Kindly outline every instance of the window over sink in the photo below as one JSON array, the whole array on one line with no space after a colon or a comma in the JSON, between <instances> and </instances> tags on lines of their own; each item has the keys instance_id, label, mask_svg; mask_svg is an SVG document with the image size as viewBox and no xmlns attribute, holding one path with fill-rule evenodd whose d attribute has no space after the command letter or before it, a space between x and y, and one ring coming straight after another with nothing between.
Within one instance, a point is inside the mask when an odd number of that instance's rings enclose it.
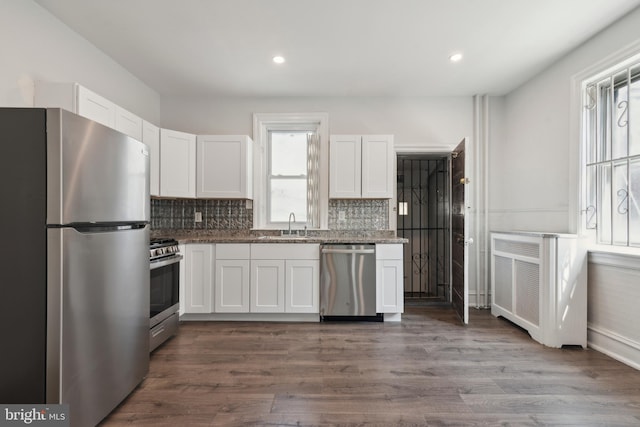
<instances>
[{"instance_id":1,"label":"window over sink","mask_svg":"<svg viewBox=\"0 0 640 427\"><path fill-rule=\"evenodd\" d=\"M279 131L273 130L268 132L268 151L267 196L268 207L267 212L267 222L276 224L288 222L289 217L292 212L298 222L307 223L309 211L313 209L314 200L308 196L309 182L317 172L317 168L309 167L308 162L308 154L310 146L315 135L314 131L295 130L291 131Z\"/></svg>"},{"instance_id":2,"label":"window over sink","mask_svg":"<svg viewBox=\"0 0 640 427\"><path fill-rule=\"evenodd\" d=\"M258 148L254 153L254 228L271 229L284 229L288 227L290 213L294 213L295 221L291 228L327 229L328 218L328 115L324 113L255 113L254 118L254 140Z\"/></svg>"}]
</instances>

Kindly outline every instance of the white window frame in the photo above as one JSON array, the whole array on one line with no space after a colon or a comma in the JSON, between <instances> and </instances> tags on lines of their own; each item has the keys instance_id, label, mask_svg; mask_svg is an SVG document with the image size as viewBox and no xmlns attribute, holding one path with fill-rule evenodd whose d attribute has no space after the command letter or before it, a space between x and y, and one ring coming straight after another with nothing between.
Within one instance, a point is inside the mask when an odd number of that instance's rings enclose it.
<instances>
[{"instance_id":1,"label":"white window frame","mask_svg":"<svg viewBox=\"0 0 640 427\"><path fill-rule=\"evenodd\" d=\"M253 113L253 136L255 145L254 156L254 185L253 218L254 229L278 229L282 227L277 224L267 224L267 190L266 179L268 168L268 136L270 130L294 130L304 126L312 125L317 127L317 132L320 139L319 184L319 216L320 224L316 229L328 230L328 208L329 166L328 162L329 156L329 125L327 113Z\"/></svg>"},{"instance_id":2,"label":"white window frame","mask_svg":"<svg viewBox=\"0 0 640 427\"><path fill-rule=\"evenodd\" d=\"M596 230L587 228L586 216L590 214L587 210L586 187L586 162L587 158L583 120L583 109L586 101L584 97L586 87L588 83L601 78L620 68L636 63L640 58L640 41L637 41L614 53L593 65L574 75L571 79L571 109L570 125L571 139L574 143L570 151L570 157L577 160L570 163L570 188L576 188L575 211L572 217L576 219L577 224L572 224L571 228L575 228L581 237L585 238L590 250L606 252L640 255L640 248L620 245L598 244ZM577 178L574 182L573 177Z\"/></svg>"}]
</instances>

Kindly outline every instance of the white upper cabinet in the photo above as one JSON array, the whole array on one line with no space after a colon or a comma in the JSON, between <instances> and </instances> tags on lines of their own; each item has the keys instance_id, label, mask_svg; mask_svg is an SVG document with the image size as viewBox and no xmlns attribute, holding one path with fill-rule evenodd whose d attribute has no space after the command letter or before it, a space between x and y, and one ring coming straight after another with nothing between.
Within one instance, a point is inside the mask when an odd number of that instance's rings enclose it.
<instances>
[{"instance_id":1,"label":"white upper cabinet","mask_svg":"<svg viewBox=\"0 0 640 427\"><path fill-rule=\"evenodd\" d=\"M361 171L362 148L361 137L358 135L331 135L330 140L330 198L361 198L361 184L362 180Z\"/></svg>"},{"instance_id":2,"label":"white upper cabinet","mask_svg":"<svg viewBox=\"0 0 640 427\"><path fill-rule=\"evenodd\" d=\"M364 135L362 139L362 198L393 198L393 187L395 182L394 169L394 158L393 135Z\"/></svg>"},{"instance_id":3,"label":"white upper cabinet","mask_svg":"<svg viewBox=\"0 0 640 427\"><path fill-rule=\"evenodd\" d=\"M199 135L197 139L197 161L196 196L200 198L245 199L253 199L252 186L253 182L252 175L253 168L252 159L253 142L248 136L238 135L221 136L217 135Z\"/></svg>"},{"instance_id":4,"label":"white upper cabinet","mask_svg":"<svg viewBox=\"0 0 640 427\"><path fill-rule=\"evenodd\" d=\"M116 128L116 105L105 98L93 92L82 86L76 84L74 87L77 89L77 109L75 112L80 115L114 129Z\"/></svg>"},{"instance_id":5,"label":"white upper cabinet","mask_svg":"<svg viewBox=\"0 0 640 427\"><path fill-rule=\"evenodd\" d=\"M143 139L143 119L121 107L116 106L115 113L115 129L140 141Z\"/></svg>"},{"instance_id":6,"label":"white upper cabinet","mask_svg":"<svg viewBox=\"0 0 640 427\"><path fill-rule=\"evenodd\" d=\"M150 154L150 196L160 196L160 128L151 123L143 120L142 142L148 146Z\"/></svg>"},{"instance_id":7,"label":"white upper cabinet","mask_svg":"<svg viewBox=\"0 0 640 427\"><path fill-rule=\"evenodd\" d=\"M174 197L195 198L196 194L195 185L196 155L196 136L188 133L165 129L160 129L160 196L167 197Z\"/></svg>"},{"instance_id":8,"label":"white upper cabinet","mask_svg":"<svg viewBox=\"0 0 640 427\"><path fill-rule=\"evenodd\" d=\"M62 108L119 131L138 140L142 141L142 119L98 94L76 83L63 83L38 81L35 85L35 107Z\"/></svg>"},{"instance_id":9,"label":"white upper cabinet","mask_svg":"<svg viewBox=\"0 0 640 427\"><path fill-rule=\"evenodd\" d=\"M392 198L394 181L393 166L394 160L393 135L331 135L330 140L330 186L329 197L339 199L368 198Z\"/></svg>"}]
</instances>

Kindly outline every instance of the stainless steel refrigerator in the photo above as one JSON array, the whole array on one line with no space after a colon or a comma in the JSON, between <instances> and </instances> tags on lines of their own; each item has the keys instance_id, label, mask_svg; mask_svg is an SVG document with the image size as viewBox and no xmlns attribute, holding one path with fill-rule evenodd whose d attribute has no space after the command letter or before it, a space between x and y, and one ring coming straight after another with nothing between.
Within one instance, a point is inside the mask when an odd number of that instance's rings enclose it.
<instances>
[{"instance_id":1,"label":"stainless steel refrigerator","mask_svg":"<svg viewBox=\"0 0 640 427\"><path fill-rule=\"evenodd\" d=\"M148 251L150 208L149 193L149 158L147 146L138 141L97 123L60 109L0 108L0 220L3 240L0 256L0 341L0 404L37 404L68 403L72 427L96 425L142 381L149 368L149 260Z\"/></svg>"}]
</instances>

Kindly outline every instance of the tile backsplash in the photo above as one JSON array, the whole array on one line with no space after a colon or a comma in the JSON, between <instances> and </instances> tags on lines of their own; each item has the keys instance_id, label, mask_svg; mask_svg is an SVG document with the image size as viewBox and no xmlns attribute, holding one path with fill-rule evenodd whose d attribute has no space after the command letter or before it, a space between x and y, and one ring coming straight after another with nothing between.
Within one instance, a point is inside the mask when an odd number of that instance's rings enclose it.
<instances>
[{"instance_id":1,"label":"tile backsplash","mask_svg":"<svg viewBox=\"0 0 640 427\"><path fill-rule=\"evenodd\" d=\"M251 230L253 226L253 210L246 208L247 200L179 199L151 199L151 229L156 231L161 230L200 230L233 231ZM389 210L389 200L383 199L367 199L363 200L353 199L330 199L329 204L328 216L329 230L355 230L359 231L378 230L387 230L389 226L388 216ZM202 212L202 222L195 222L195 212Z\"/></svg>"},{"instance_id":2,"label":"tile backsplash","mask_svg":"<svg viewBox=\"0 0 640 427\"><path fill-rule=\"evenodd\" d=\"M329 202L329 230L387 230L389 227L388 214L389 216L389 200L385 199L331 199Z\"/></svg>"},{"instance_id":3,"label":"tile backsplash","mask_svg":"<svg viewBox=\"0 0 640 427\"><path fill-rule=\"evenodd\" d=\"M151 230L248 230L252 228L253 220L253 210L246 208L246 200L221 200L199 199L151 199ZM195 212L202 212L202 222L195 222Z\"/></svg>"}]
</instances>

